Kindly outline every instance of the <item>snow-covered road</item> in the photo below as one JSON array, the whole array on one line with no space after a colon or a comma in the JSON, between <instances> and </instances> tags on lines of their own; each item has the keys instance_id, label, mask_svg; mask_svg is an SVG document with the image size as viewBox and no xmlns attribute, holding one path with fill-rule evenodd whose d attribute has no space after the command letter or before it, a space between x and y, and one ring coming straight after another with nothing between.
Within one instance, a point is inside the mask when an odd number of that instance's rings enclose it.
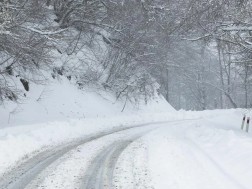
<instances>
[{"instance_id":1,"label":"snow-covered road","mask_svg":"<svg viewBox=\"0 0 252 189\"><path fill-rule=\"evenodd\" d=\"M132 142L147 132L156 128L167 124L168 122L161 122L159 123L145 124L132 127L121 128L113 129L109 131L99 133L80 140L70 142L39 153L30 159L28 159L5 174L0 179L0 188L12 189L31 188L73 188L73 186L80 188L102 188L102 186L107 186L104 188L111 188L112 186L113 171L116 164L116 161L123 150ZM181 120L169 122L171 124L181 123ZM73 169L74 173L69 175L69 169ZM69 166L68 162L73 162L74 165ZM55 175L51 173L55 171ZM79 181L75 179L79 177ZM86 167L87 170L83 171Z\"/></svg>"},{"instance_id":2,"label":"snow-covered road","mask_svg":"<svg viewBox=\"0 0 252 189\"><path fill-rule=\"evenodd\" d=\"M251 135L240 130L240 113L236 111L229 111L222 113L216 111L209 113L197 113L197 116L190 114L183 119L147 123L131 126L110 128L105 131L98 131L78 139L58 144L57 146L53 145L45 150L38 151L35 155L26 157L10 170L4 173L0 180L0 189L33 189L37 188L42 189L53 189L57 188L70 189L165 189L210 189L214 188L219 189L248 189L252 188L252 139ZM185 119L189 117L196 119Z\"/></svg>"}]
</instances>

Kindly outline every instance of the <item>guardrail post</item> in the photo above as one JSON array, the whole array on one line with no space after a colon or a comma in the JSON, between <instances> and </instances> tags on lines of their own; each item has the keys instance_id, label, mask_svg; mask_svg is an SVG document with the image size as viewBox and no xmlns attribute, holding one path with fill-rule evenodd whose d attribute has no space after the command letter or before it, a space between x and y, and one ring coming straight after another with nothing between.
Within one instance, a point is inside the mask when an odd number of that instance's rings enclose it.
<instances>
[{"instance_id":1,"label":"guardrail post","mask_svg":"<svg viewBox=\"0 0 252 189\"><path fill-rule=\"evenodd\" d=\"M249 127L250 117L247 118L246 133L247 132L249 131Z\"/></svg>"},{"instance_id":2,"label":"guardrail post","mask_svg":"<svg viewBox=\"0 0 252 189\"><path fill-rule=\"evenodd\" d=\"M246 119L246 115L244 115L243 118L241 128L242 131L244 128L245 121Z\"/></svg>"}]
</instances>

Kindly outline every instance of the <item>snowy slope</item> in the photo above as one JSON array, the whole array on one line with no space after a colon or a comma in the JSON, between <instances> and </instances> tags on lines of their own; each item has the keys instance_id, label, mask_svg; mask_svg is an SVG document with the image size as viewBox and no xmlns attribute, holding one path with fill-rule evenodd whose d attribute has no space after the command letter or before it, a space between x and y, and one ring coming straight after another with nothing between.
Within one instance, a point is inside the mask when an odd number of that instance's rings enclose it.
<instances>
[{"instance_id":1,"label":"snowy slope","mask_svg":"<svg viewBox=\"0 0 252 189\"><path fill-rule=\"evenodd\" d=\"M4 106L0 106L0 121L1 119L0 127L12 126L26 124L39 123L51 121L61 121L69 119L81 119L114 116L118 116L127 114L149 112L164 112L175 111L162 97L156 97L146 105L143 102L137 105L132 105L131 103L127 103L123 112L121 112L124 106L124 101L117 101L113 95L97 90L91 88L83 90L78 89L75 85L63 76L55 80L51 79L48 85L41 85L30 83L30 92L26 92L26 97L22 99L21 103L18 104L10 102L5 102Z\"/></svg>"}]
</instances>

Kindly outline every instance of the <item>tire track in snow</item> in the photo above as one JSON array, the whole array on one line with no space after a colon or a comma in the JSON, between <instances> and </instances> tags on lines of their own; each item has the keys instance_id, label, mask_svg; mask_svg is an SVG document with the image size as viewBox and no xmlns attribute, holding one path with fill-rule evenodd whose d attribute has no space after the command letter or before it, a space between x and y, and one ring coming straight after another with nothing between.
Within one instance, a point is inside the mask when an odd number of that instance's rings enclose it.
<instances>
[{"instance_id":1,"label":"tire track in snow","mask_svg":"<svg viewBox=\"0 0 252 189\"><path fill-rule=\"evenodd\" d=\"M0 188L3 189L22 189L26 187L31 181L47 167L65 154L77 147L88 142L95 140L104 136L132 128L133 127L128 127L130 128L116 129L111 131L105 132L103 132L97 135L89 137L85 139L60 146L59 146L54 149L43 152L40 153L23 163L9 172L5 174L4 174L2 178L0 178Z\"/></svg>"},{"instance_id":2,"label":"tire track in snow","mask_svg":"<svg viewBox=\"0 0 252 189\"><path fill-rule=\"evenodd\" d=\"M81 189L112 189L113 174L116 164L117 161L120 155L129 144L133 142L134 138L133 140L127 140L121 141L114 143L101 152L93 161L90 166L87 173L86 174Z\"/></svg>"}]
</instances>

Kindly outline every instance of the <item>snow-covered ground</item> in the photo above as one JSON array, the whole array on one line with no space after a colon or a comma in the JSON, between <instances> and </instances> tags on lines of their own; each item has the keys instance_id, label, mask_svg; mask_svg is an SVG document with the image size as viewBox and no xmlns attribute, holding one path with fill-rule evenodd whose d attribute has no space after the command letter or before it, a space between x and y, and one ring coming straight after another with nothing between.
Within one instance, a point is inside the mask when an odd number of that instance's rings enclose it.
<instances>
[{"instance_id":1,"label":"snow-covered ground","mask_svg":"<svg viewBox=\"0 0 252 189\"><path fill-rule=\"evenodd\" d=\"M47 155L55 151L55 162L51 164L50 159L43 162L49 166L40 173L36 167L39 176L31 180L27 188L42 187L53 188L57 187L70 188L83 186L83 179L86 180L86 186L90 186L95 182L108 182L109 178L99 181L100 177L95 178L91 175L98 173L102 175L107 172L111 175L110 164L116 167L113 171L113 188L186 189L241 189L252 189L252 132L247 133L240 130L243 113L252 114L241 109L223 110L217 110L197 112L176 111L161 98L156 98L147 105L139 104L138 108L128 104L124 112L120 112L125 102L115 102L111 96L97 93L90 91L81 92L63 79L61 86L56 82L50 86L54 91L49 93L41 86L33 86L37 88L31 93L26 103L18 105L8 103L0 109L0 185L1 187L1 176L23 162L32 159L31 164L24 164L26 169L37 160L32 158L40 154ZM92 137L85 142L77 142L88 137ZM61 147L63 151L58 150ZM60 158L56 157L61 154Z\"/></svg>"},{"instance_id":2,"label":"snow-covered ground","mask_svg":"<svg viewBox=\"0 0 252 189\"><path fill-rule=\"evenodd\" d=\"M115 172L114 184L119 188L136 188L175 189L210 189L214 188L223 189L248 189L252 187L252 158L252 135L240 130L242 116L243 110L214 110L216 111L193 112L183 112L184 115L198 115L199 120L184 121L174 124L168 124L164 127L155 130L135 141L123 152L118 162L118 168Z\"/></svg>"},{"instance_id":3,"label":"snow-covered ground","mask_svg":"<svg viewBox=\"0 0 252 189\"><path fill-rule=\"evenodd\" d=\"M210 189L214 188L223 189L237 189L239 188L248 189L252 187L252 182L251 178L252 174L252 141L251 134L240 131L241 117L238 111L228 111L224 114L219 111L219 116L214 116L215 112L213 110L213 117L202 119L192 123L184 123L178 126L174 126L157 130L146 136L142 139L148 150L148 164L153 184L157 188L170 188L177 189L181 188L192 189L201 189L199 188Z\"/></svg>"}]
</instances>

